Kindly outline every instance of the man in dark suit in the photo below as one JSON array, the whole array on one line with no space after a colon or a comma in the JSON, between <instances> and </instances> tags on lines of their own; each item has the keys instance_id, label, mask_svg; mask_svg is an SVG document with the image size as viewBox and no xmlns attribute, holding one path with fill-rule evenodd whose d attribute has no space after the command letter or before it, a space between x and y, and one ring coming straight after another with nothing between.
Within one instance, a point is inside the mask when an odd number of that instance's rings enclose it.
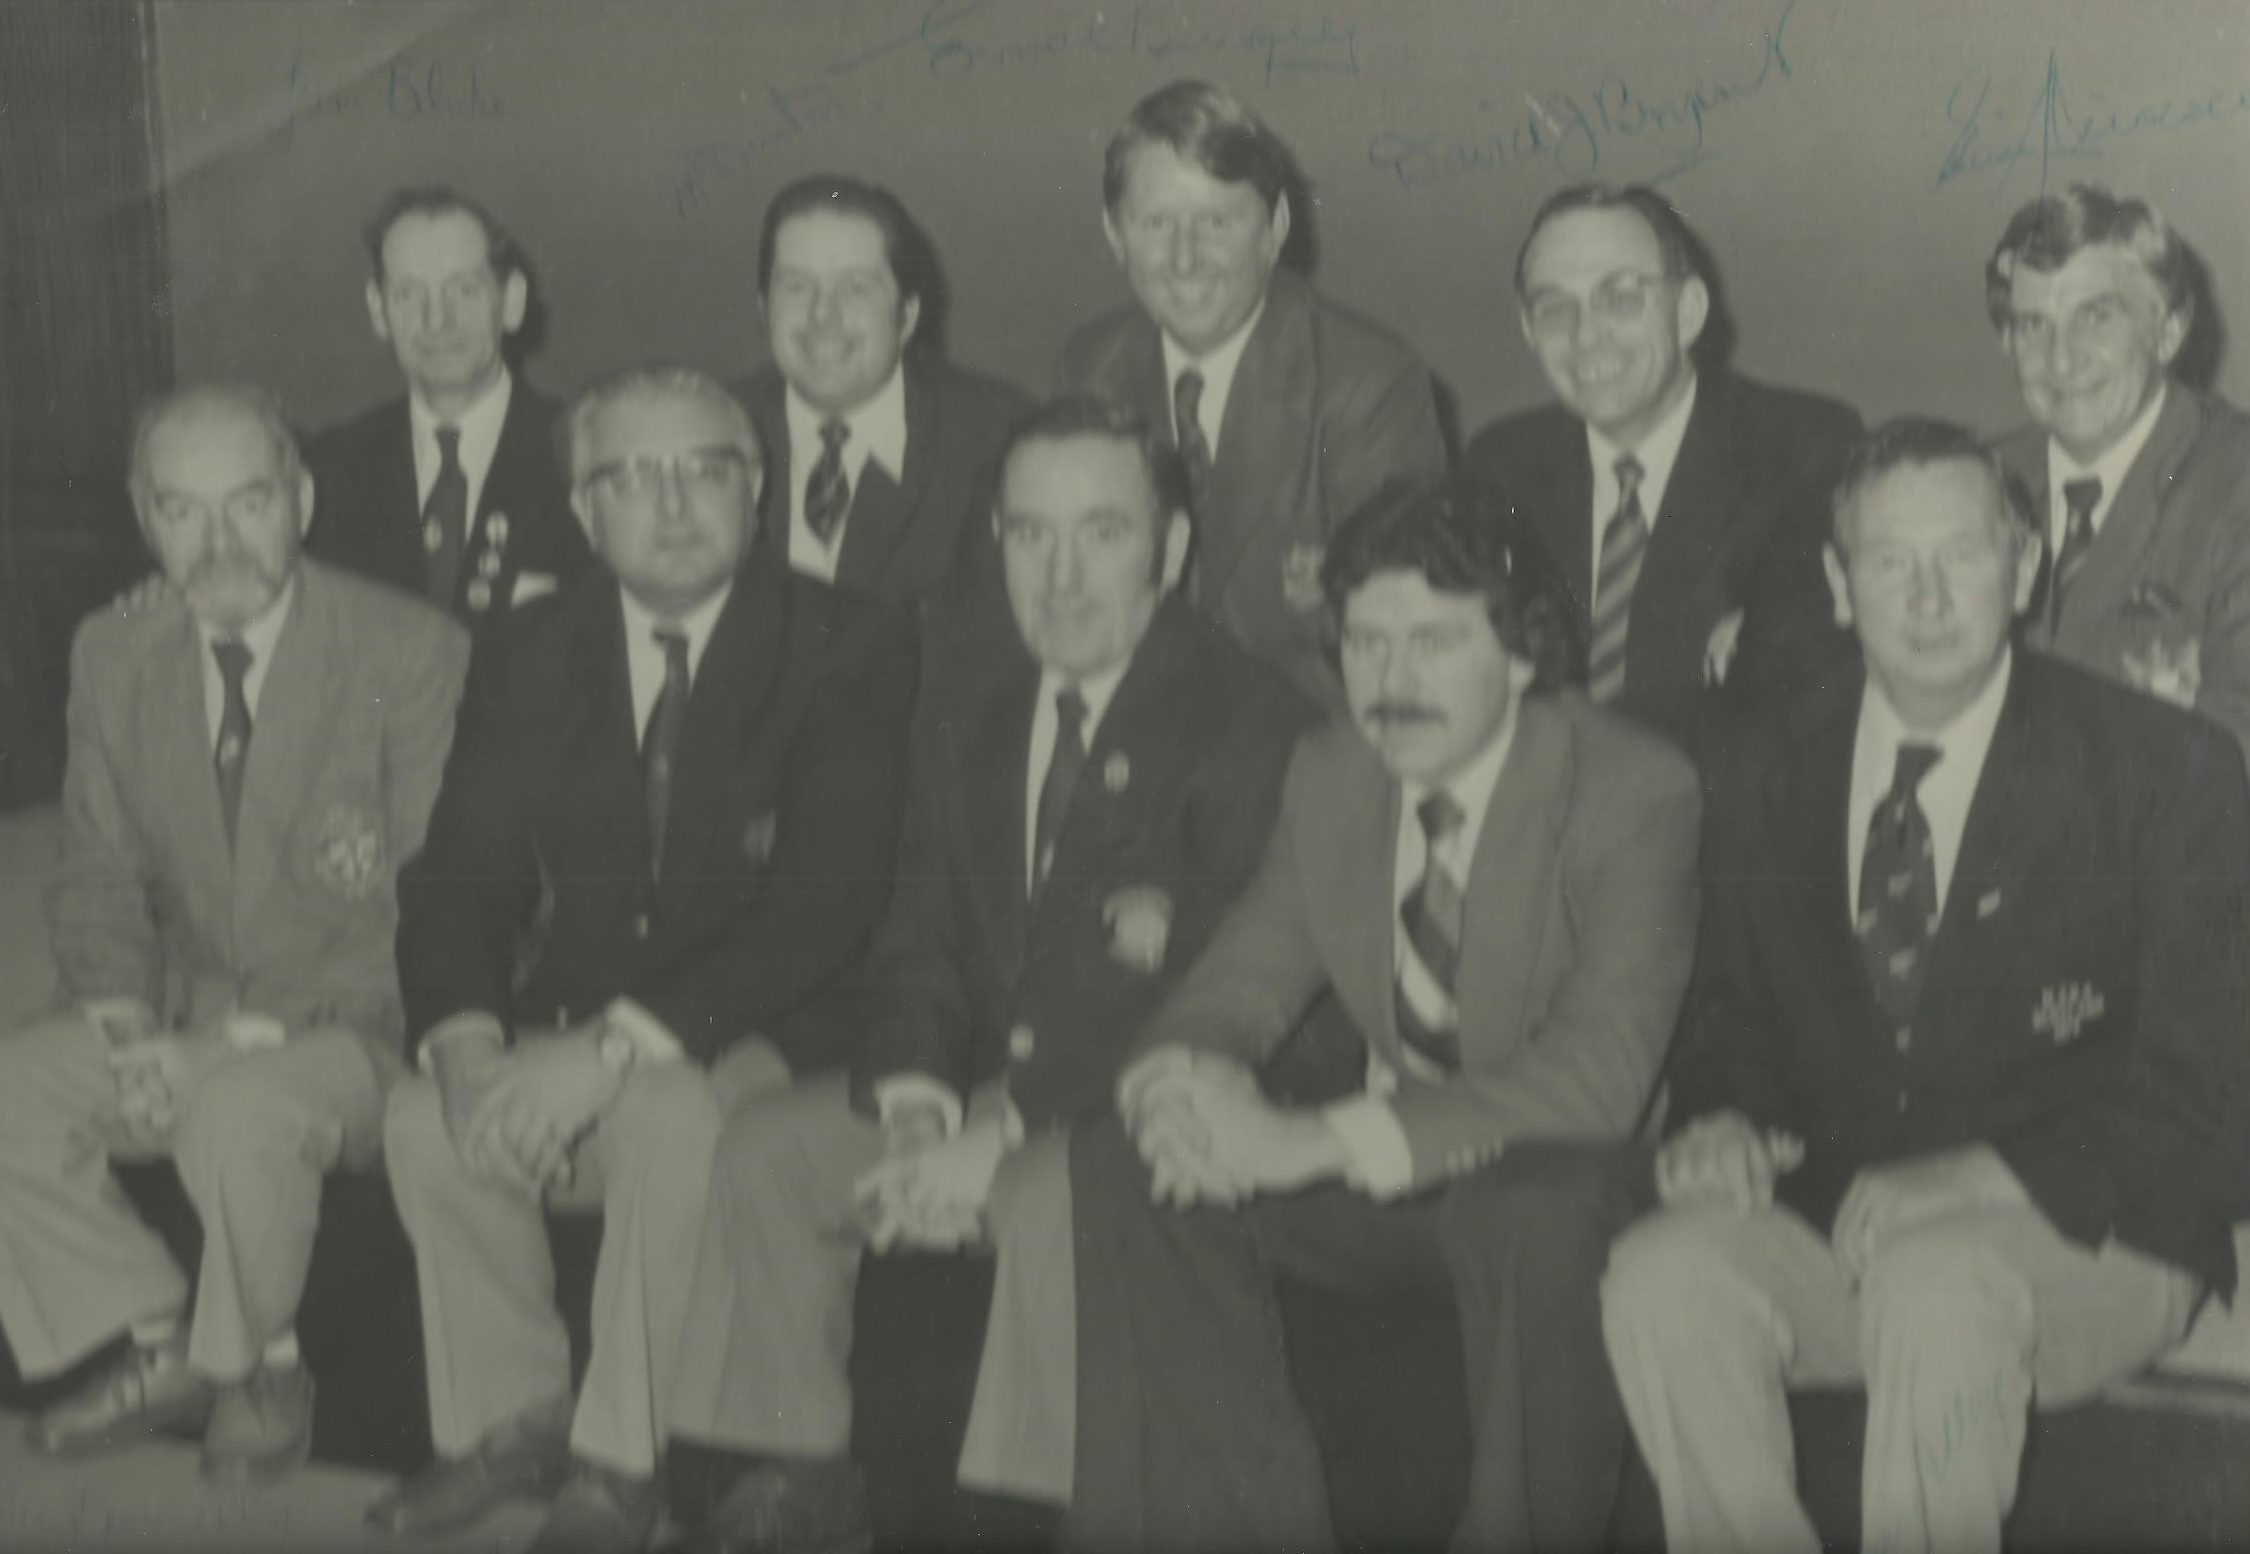
<instances>
[{"instance_id":1,"label":"man in dark suit","mask_svg":"<svg viewBox=\"0 0 2250 1554\"><path fill-rule=\"evenodd\" d=\"M425 1074L394 1091L385 1130L388 1168L420 1270L437 1465L377 1504L371 1516L392 1531L421 1531L472 1517L506 1495L563 1486L536 1549L638 1547L659 1513L654 1473L713 1148L729 1101L837 1063L836 1020L823 1002L848 979L887 900L917 663L906 623L749 553L761 472L745 412L713 379L684 368L626 371L587 390L569 419L575 506L603 563L559 596L499 622L481 649L425 851L402 879L399 960L409 1026ZM542 1200L604 1214L588 1371L573 1406L569 1341L554 1299Z\"/></svg>"},{"instance_id":2,"label":"man in dark suit","mask_svg":"<svg viewBox=\"0 0 2250 1554\"><path fill-rule=\"evenodd\" d=\"M1657 1161L1663 1210L1619 1241L1603 1290L1608 1348L1676 1550L1819 1548L1795 1495L1784 1385L1865 1382L1869 1396L1862 1543L1870 1550L1997 1550L2033 1402L2063 1407L2134 1371L2179 1337L2199 1296L2234 1288L2231 1207L2238 1200L2250 919L2250 789L2237 748L2216 728L2009 644L2010 619L2032 595L2041 555L1995 459L1961 428L1908 419L1870 433L1841 478L1829 568L1839 611L1863 644L1864 680L1768 720L1712 778L1705 944L1675 1069L1674 1132Z\"/></svg>"},{"instance_id":3,"label":"man in dark suit","mask_svg":"<svg viewBox=\"0 0 2250 1554\"><path fill-rule=\"evenodd\" d=\"M1738 704L1779 700L1848 662L1848 637L1831 627L1818 559L1829 488L1860 425L1855 412L1834 401L1765 385L1693 358L1712 314L1712 281L1701 271L1703 248L1663 196L1644 188L1582 185L1552 195L1532 219L1513 278L1524 334L1560 402L1501 419L1472 440L1467 463L1528 525L1563 573L1584 653L1574 672L1597 703L1615 705L1689 746L1722 688Z\"/></svg>"},{"instance_id":4,"label":"man in dark suit","mask_svg":"<svg viewBox=\"0 0 2250 1554\"><path fill-rule=\"evenodd\" d=\"M1683 756L1625 720L1556 691L1567 625L1536 552L1472 502L1433 489L1388 495L1350 520L1329 550L1325 573L1353 723L1336 722L1299 745L1263 865L1205 953L1136 1039L1113 1116L1074 1140L1081 1409L1067 1543L1077 1548L1306 1549L1333 1544L1316 1441L1292 1391L1272 1289L1278 1273L1364 1290L1416 1288L1451 1292L1460 1309L1476 1445L1458 1547L1593 1547L1602 1540L1623 1461L1625 1426L1602 1356L1596 1286L1610 1239L1637 1209L1647 1158L1625 1143L1648 1097L1689 973L1696 918L1697 779ZM1285 1109L1265 1099L1250 1075L1312 999L1331 985L1364 1036L1365 1091L1322 1109Z\"/></svg>"},{"instance_id":5,"label":"man in dark suit","mask_svg":"<svg viewBox=\"0 0 2250 1554\"><path fill-rule=\"evenodd\" d=\"M1138 301L1087 324L1066 344L1061 387L1116 398L1173 433L1195 487L1199 527L1191 596L1247 646L1333 706L1342 698L1322 640L1320 567L1333 530L1387 482L1441 476L1446 457L1428 368L1388 330L1324 298L1293 270L1276 268L1292 226L1291 188L1303 186L1280 139L1231 94L1204 82L1179 80L1141 100L1107 147L1103 184L1105 233Z\"/></svg>"},{"instance_id":6,"label":"man in dark suit","mask_svg":"<svg viewBox=\"0 0 2250 1554\"><path fill-rule=\"evenodd\" d=\"M470 622L528 603L578 574L591 558L584 535L571 517L568 492L551 437L557 407L515 376L506 355L531 306L529 271L513 240L480 204L448 187L409 187L393 192L368 225L366 306L375 337L392 347L408 392L317 436L307 451L323 499L307 544L312 555L415 594Z\"/></svg>"},{"instance_id":7,"label":"man in dark suit","mask_svg":"<svg viewBox=\"0 0 2250 1554\"><path fill-rule=\"evenodd\" d=\"M2183 241L2149 205L2082 185L2027 204L2011 221L1987 268L1987 300L2034 424L2002 441L2001 455L2033 491L2050 561L2027 623L2027 642L2079 665L2218 719L2250 750L2250 418L2225 401L2170 378L2194 317L2193 264Z\"/></svg>"},{"instance_id":8,"label":"man in dark suit","mask_svg":"<svg viewBox=\"0 0 2250 1554\"><path fill-rule=\"evenodd\" d=\"M770 465L761 508L761 541L800 572L905 606L924 618L943 610L970 578L997 578L988 520L996 455L1010 427L1031 405L1015 386L952 364L937 353L921 326L937 304L938 268L925 234L891 190L845 176L819 173L786 186L768 206L758 256L759 301L773 358L738 390L756 425Z\"/></svg>"},{"instance_id":9,"label":"man in dark suit","mask_svg":"<svg viewBox=\"0 0 2250 1554\"><path fill-rule=\"evenodd\" d=\"M852 1075L821 1078L735 1113L721 1142L674 1418L679 1435L750 1459L703 1534L712 1547L753 1547L757 1527L793 1529L771 1547L836 1549L866 1531L850 1460L849 1316L862 1241L955 1247L989 1227L1003 1264L1033 1258L1031 1276L1004 1266L997 1289L1036 1292L996 1323L963 1471L1020 1493L1021 1459L1059 1459L1067 1486L1071 1409L1038 1411L1012 1358L1024 1322L1040 1329L1027 1370L1068 1380L1073 1364L1065 1132L1074 1118L1104 1106L1128 1038L1199 951L1261 853L1295 736L1313 712L1300 695L1174 593L1191 537L1186 477L1167 439L1129 408L1069 397L1045 406L1009 440L994 519L1023 653L983 675L953 717L922 720L896 899L864 979L864 1048Z\"/></svg>"}]
</instances>

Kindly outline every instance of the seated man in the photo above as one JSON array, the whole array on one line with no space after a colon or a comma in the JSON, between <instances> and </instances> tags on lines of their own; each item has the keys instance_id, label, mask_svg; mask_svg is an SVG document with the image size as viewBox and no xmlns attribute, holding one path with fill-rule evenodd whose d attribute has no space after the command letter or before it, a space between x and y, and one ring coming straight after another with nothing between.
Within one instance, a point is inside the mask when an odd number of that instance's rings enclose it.
<instances>
[{"instance_id":1,"label":"seated man","mask_svg":"<svg viewBox=\"0 0 2250 1554\"><path fill-rule=\"evenodd\" d=\"M402 1016L393 956L395 870L419 848L449 744L468 653L467 633L431 609L299 557L315 490L275 404L257 390L211 386L170 395L142 411L133 442L130 488L143 533L169 582L137 610L96 614L80 630L71 668L64 869L51 898L54 953L69 1009L0 1041L0 1324L25 1376L57 1374L122 1333L132 1342L83 1389L34 1420L32 1440L51 1452L106 1447L160 1428L204 1425L204 1470L219 1477L277 1473L301 1463L310 1445L313 1392L294 1334L327 1169L375 1161L385 1088L401 1071ZM131 1214L108 1170L112 1154L171 1155L203 1227L202 1261L190 1324L187 1285L156 1233Z\"/></svg>"},{"instance_id":2,"label":"seated man","mask_svg":"<svg viewBox=\"0 0 2250 1554\"><path fill-rule=\"evenodd\" d=\"M1869 1400L1861 1516L1867 1550L1996 1550L2013 1497L2030 1401L2062 1407L2137 1369L2180 1336L2201 1291L2230 1291L2236 1279L2227 1205L2238 1189L2243 1046L2250 797L2237 748L2218 728L2009 644L2010 619L2031 597L2041 560L2020 494L1968 432L1910 419L1869 434L1839 483L1828 567L1840 619L1857 629L1864 681L1766 725L1714 776L1704 864L1710 891L1705 948L1675 1070L1675 1133L1657 1159L1663 1211L1622 1237L1603 1287L1606 1338L1634 1431L1660 1490L1671 1549L1817 1549L1821 1544L1795 1495L1785 1385L1866 1382Z\"/></svg>"},{"instance_id":3,"label":"seated man","mask_svg":"<svg viewBox=\"0 0 2250 1554\"><path fill-rule=\"evenodd\" d=\"M825 1077L735 1113L721 1142L674 1418L678 1435L753 1459L703 1531L711 1547L864 1548L865 1516L849 1461L851 1312L862 1241L947 1246L978 1240L987 1217L1003 1261L1032 1259L1031 1279L1003 1272L994 1335L983 1378L966 1474L980 1479L979 1456L1069 1462L1070 1398L1042 1413L1021 1368L1068 1381L1072 1361L1065 1127L1106 1102L1126 1040L1201 947L1263 850L1293 742L1313 711L1296 691L1173 592L1190 542L1187 477L1167 439L1132 410L1070 397L1039 410L1006 445L995 517L1010 603L1026 654L986 675L953 717L922 721L896 899L865 980L866 1044L854 1077ZM1006 1436L987 1454L975 1443L993 1429ZM755 1529L780 1525L782 1536L760 1546Z\"/></svg>"},{"instance_id":4,"label":"seated man","mask_svg":"<svg viewBox=\"0 0 2250 1554\"><path fill-rule=\"evenodd\" d=\"M713 379L683 368L621 372L584 392L568 419L574 506L602 563L571 588L497 622L479 655L425 851L401 881L399 960L411 1033L428 1076L401 1084L385 1118L387 1164L419 1266L437 1465L375 1504L370 1519L393 1531L424 1531L473 1518L504 1497L568 1480L534 1548L637 1548L659 1518L654 1470L713 1150L727 1101L838 1061L821 1001L858 960L888 897L917 654L904 621L750 554L762 466L746 413ZM568 1334L555 1302L542 1204L602 1212L589 1367L573 1410Z\"/></svg>"},{"instance_id":5,"label":"seated man","mask_svg":"<svg viewBox=\"0 0 2250 1554\"><path fill-rule=\"evenodd\" d=\"M1603 1536L1623 1461L1626 1428L1601 1353L1596 1286L1611 1238L1634 1213L1647 1157L1624 1143L1646 1101L1688 979L1696 921L1697 782L1686 760L1655 736L1555 688L1567 661L1567 613L1535 551L1466 498L1412 489L1388 493L1350 520L1330 550L1324 579L1352 716L1299 745L1263 867L1198 962L1140 1035L1118 1090L1123 1119L1081 1129L1073 1145L1081 1397L1068 1545L1078 1548L1311 1549L1333 1544L1317 1442L1293 1392L1271 1287L1282 1272L1358 1289L1451 1291L1461 1313L1476 1448L1457 1547L1594 1547ZM1322 1110L1283 1110L1262 1098L1249 1072L1329 984L1366 1037L1367 1091Z\"/></svg>"}]
</instances>

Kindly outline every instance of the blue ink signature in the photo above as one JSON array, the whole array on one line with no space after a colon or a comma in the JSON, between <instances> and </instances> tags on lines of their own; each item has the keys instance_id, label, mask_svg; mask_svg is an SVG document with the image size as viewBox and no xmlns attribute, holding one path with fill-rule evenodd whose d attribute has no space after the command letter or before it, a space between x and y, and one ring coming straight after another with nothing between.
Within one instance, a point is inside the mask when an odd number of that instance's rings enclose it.
<instances>
[{"instance_id":1,"label":"blue ink signature","mask_svg":"<svg viewBox=\"0 0 2250 1554\"><path fill-rule=\"evenodd\" d=\"M787 85L768 81L754 99L747 132L690 147L684 152L674 186L674 203L679 218L687 221L699 214L719 184L751 177L761 156L846 121L880 115L884 104L825 81Z\"/></svg>"},{"instance_id":2,"label":"blue ink signature","mask_svg":"<svg viewBox=\"0 0 2250 1554\"><path fill-rule=\"evenodd\" d=\"M1118 56L1177 61L1196 56L1239 54L1262 60L1263 77L1269 83L1284 75L1358 76L1357 28L1328 16L1279 24L1256 22L1222 24L1185 20L1165 0L1140 0L1119 14L1102 10L1070 25L997 38L963 36L963 25L993 4L995 0L929 0L916 26L829 62L830 75L849 75L904 52L918 52L931 77L959 80L977 72L1039 64L1064 55Z\"/></svg>"},{"instance_id":3,"label":"blue ink signature","mask_svg":"<svg viewBox=\"0 0 2250 1554\"><path fill-rule=\"evenodd\" d=\"M1786 30L1799 0L1789 0L1760 40L1755 64L1726 80L1703 79L1652 95L1612 70L1587 91L1553 90L1540 97L1527 93L1519 106L1489 96L1479 100L1478 111L1503 115L1499 126L1472 139L1439 132L1380 131L1369 140L1369 165L1388 172L1404 190L1415 191L1468 176L1496 174L1511 167L1546 165L1571 178L1589 178L1604 162L1643 143L1662 150L1666 159L1641 180L1657 184L1680 176L1719 156L1710 143L1714 118L1771 88L1787 84L1795 74L1786 47Z\"/></svg>"},{"instance_id":4,"label":"blue ink signature","mask_svg":"<svg viewBox=\"0 0 2250 1554\"><path fill-rule=\"evenodd\" d=\"M277 149L289 150L301 125L324 120L377 118L401 121L422 119L487 120L505 116L504 105L487 82L482 59L419 59L401 54L370 70L355 84L322 87L307 69L302 51L292 56L284 87L284 112L270 137Z\"/></svg>"},{"instance_id":5,"label":"blue ink signature","mask_svg":"<svg viewBox=\"0 0 2250 1554\"><path fill-rule=\"evenodd\" d=\"M1916 1464L1925 1491L1943 1485L1958 1468L1962 1451L1978 1436L2004 1427L2010 1414L2005 1375L1996 1371L1986 1383L1959 1388L1934 1426L1934 1434L1918 1433L1915 1443ZM1922 1545L1923 1539L1905 1537L1903 1529L1887 1529L1869 1540L1862 1554L1890 1554L1898 1548Z\"/></svg>"},{"instance_id":6,"label":"blue ink signature","mask_svg":"<svg viewBox=\"0 0 2250 1554\"><path fill-rule=\"evenodd\" d=\"M2040 196L2047 194L2056 162L2098 159L2107 145L2152 132L2167 132L2230 120L2250 113L2250 89L2222 88L2186 100L2166 99L2103 113L2074 111L2065 91L2057 51L2050 47L2040 93L2027 112L1993 101L1990 67L1981 67L1958 82L1947 99L1946 118L1959 128L1936 177L1939 188L1970 174L1992 172L1995 198L2004 191L2020 166L2037 163Z\"/></svg>"}]
</instances>

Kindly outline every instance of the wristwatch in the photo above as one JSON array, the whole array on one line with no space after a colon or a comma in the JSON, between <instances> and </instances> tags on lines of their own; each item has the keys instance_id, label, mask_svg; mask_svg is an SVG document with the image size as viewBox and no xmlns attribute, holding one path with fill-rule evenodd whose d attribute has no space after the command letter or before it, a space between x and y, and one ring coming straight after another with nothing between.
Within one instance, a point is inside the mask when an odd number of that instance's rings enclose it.
<instances>
[{"instance_id":1,"label":"wristwatch","mask_svg":"<svg viewBox=\"0 0 2250 1554\"><path fill-rule=\"evenodd\" d=\"M628 1032L613 1026L604 1029L597 1039L597 1053L603 1066L614 1074L622 1074L632 1067L638 1055L637 1047Z\"/></svg>"}]
</instances>

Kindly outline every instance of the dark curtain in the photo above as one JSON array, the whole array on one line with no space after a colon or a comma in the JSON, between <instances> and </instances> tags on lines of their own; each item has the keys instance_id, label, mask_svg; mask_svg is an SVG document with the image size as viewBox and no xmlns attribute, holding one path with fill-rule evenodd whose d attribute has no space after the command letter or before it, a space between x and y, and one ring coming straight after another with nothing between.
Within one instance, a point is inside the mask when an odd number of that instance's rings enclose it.
<instances>
[{"instance_id":1,"label":"dark curtain","mask_svg":"<svg viewBox=\"0 0 2250 1554\"><path fill-rule=\"evenodd\" d=\"M155 92L154 20L143 0L9 0L0 6L0 805L19 805L52 797L59 775L68 644L74 621L145 567L122 481L132 407L171 380L172 358Z\"/></svg>"}]
</instances>

